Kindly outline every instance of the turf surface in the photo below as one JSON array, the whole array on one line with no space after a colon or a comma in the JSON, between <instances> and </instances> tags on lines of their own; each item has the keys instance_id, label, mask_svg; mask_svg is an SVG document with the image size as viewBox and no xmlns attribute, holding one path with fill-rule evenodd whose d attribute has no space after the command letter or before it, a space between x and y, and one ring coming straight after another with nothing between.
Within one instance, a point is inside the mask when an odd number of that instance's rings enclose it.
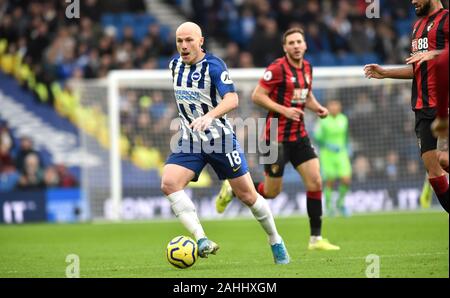
<instances>
[{"instance_id":1,"label":"turf surface","mask_svg":"<svg viewBox=\"0 0 450 298\"><path fill-rule=\"evenodd\" d=\"M83 224L39 224L0 226L0 277L65 277L67 254L79 255L81 277L359 277L363 278L367 269L366 256L373 254L380 256L380 277L449 277L449 224L447 212L391 213L353 216L349 218L324 218L323 234L333 243L341 246L341 250L334 252L307 251L308 231L308 218L302 217L276 218L278 228L287 245L292 261L290 265L274 266L270 249L262 230L254 219L241 219L214 221L202 221L208 236L221 246L218 254L207 259L199 259L193 267L183 270L172 267L165 259L165 246L174 236L186 234L181 224L176 221L166 221L112 224L87 223Z\"/></svg>"}]
</instances>

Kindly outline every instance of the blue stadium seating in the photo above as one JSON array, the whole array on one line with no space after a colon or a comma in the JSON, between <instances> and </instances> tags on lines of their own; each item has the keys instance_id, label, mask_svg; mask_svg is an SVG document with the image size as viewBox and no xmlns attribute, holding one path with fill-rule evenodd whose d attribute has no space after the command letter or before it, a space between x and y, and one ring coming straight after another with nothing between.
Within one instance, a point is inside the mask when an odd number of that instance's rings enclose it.
<instances>
[{"instance_id":1,"label":"blue stadium seating","mask_svg":"<svg viewBox=\"0 0 450 298\"><path fill-rule=\"evenodd\" d=\"M345 53L347 54L344 54L339 57L338 58L339 64L343 66L348 66L359 65L357 56L355 54L349 53Z\"/></svg>"},{"instance_id":2,"label":"blue stadium seating","mask_svg":"<svg viewBox=\"0 0 450 298\"><path fill-rule=\"evenodd\" d=\"M380 57L376 54L371 52L358 56L358 65L362 65L374 63L380 64L382 61Z\"/></svg>"},{"instance_id":3,"label":"blue stadium seating","mask_svg":"<svg viewBox=\"0 0 450 298\"><path fill-rule=\"evenodd\" d=\"M134 32L134 39L139 42L148 32L148 26L158 22L154 16L147 14L142 14L122 13L118 14L106 13L101 16L101 23L103 27L112 26L117 29L117 33L116 37L118 41L121 41L123 37L123 31L125 27L129 26L133 28ZM161 26L161 37L166 38L168 37L170 32L170 28L165 26Z\"/></svg>"},{"instance_id":4,"label":"blue stadium seating","mask_svg":"<svg viewBox=\"0 0 450 298\"><path fill-rule=\"evenodd\" d=\"M102 14L101 18L101 22L104 27L111 26L116 26L118 21L115 14L105 13L106 14Z\"/></svg>"},{"instance_id":5,"label":"blue stadium seating","mask_svg":"<svg viewBox=\"0 0 450 298\"><path fill-rule=\"evenodd\" d=\"M148 25L141 25L143 24L134 26L134 39L138 42L148 34Z\"/></svg>"},{"instance_id":6,"label":"blue stadium seating","mask_svg":"<svg viewBox=\"0 0 450 298\"><path fill-rule=\"evenodd\" d=\"M148 26L152 24L157 22L155 18L151 15L147 14L140 14L142 15L137 15L135 18L135 24L143 26Z\"/></svg>"},{"instance_id":7,"label":"blue stadium seating","mask_svg":"<svg viewBox=\"0 0 450 298\"><path fill-rule=\"evenodd\" d=\"M310 62L313 67L317 65L318 63L318 59L316 54L314 54L306 53L305 55L305 59Z\"/></svg>"},{"instance_id":8,"label":"blue stadium seating","mask_svg":"<svg viewBox=\"0 0 450 298\"><path fill-rule=\"evenodd\" d=\"M171 37L171 28L168 26L164 25L160 25L160 37L164 40L168 41Z\"/></svg>"},{"instance_id":9,"label":"blue stadium seating","mask_svg":"<svg viewBox=\"0 0 450 298\"><path fill-rule=\"evenodd\" d=\"M165 69L167 69L169 67L170 57L164 56L158 58L158 68Z\"/></svg>"},{"instance_id":10,"label":"blue stadium seating","mask_svg":"<svg viewBox=\"0 0 450 298\"><path fill-rule=\"evenodd\" d=\"M126 25L130 26L134 26L137 20L134 14L130 13L123 13L119 14L119 25L126 26Z\"/></svg>"},{"instance_id":11,"label":"blue stadium seating","mask_svg":"<svg viewBox=\"0 0 450 298\"><path fill-rule=\"evenodd\" d=\"M411 32L412 28L412 24L411 20L407 19L403 19L405 20L399 20L395 22L395 28L399 36L408 36Z\"/></svg>"},{"instance_id":12,"label":"blue stadium seating","mask_svg":"<svg viewBox=\"0 0 450 298\"><path fill-rule=\"evenodd\" d=\"M338 65L338 61L335 55L331 53L327 52L323 52L319 54L317 66L334 66Z\"/></svg>"}]
</instances>

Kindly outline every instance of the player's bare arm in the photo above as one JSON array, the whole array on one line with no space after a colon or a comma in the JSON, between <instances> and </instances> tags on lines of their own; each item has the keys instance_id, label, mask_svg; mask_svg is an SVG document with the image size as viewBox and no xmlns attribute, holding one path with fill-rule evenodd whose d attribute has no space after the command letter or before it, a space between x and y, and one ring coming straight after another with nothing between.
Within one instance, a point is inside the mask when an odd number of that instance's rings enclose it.
<instances>
[{"instance_id":1,"label":"player's bare arm","mask_svg":"<svg viewBox=\"0 0 450 298\"><path fill-rule=\"evenodd\" d=\"M310 91L307 98L305 107L317 114L318 117L322 118L326 118L328 115L328 109L320 104L315 97L312 91Z\"/></svg>"},{"instance_id":2,"label":"player's bare arm","mask_svg":"<svg viewBox=\"0 0 450 298\"><path fill-rule=\"evenodd\" d=\"M421 64L422 63L433 59L440 55L443 51L444 50L432 50L434 51L430 51L417 53L416 54L409 57L405 60L407 64L412 64L417 63L417 66L420 66Z\"/></svg>"},{"instance_id":3,"label":"player's bare arm","mask_svg":"<svg viewBox=\"0 0 450 298\"><path fill-rule=\"evenodd\" d=\"M256 104L266 109L283 115L287 118L296 121L300 121L300 116L305 113L299 108L291 107L287 107L279 104L270 99L268 91L264 88L259 85L254 89L252 96L252 101Z\"/></svg>"},{"instance_id":4,"label":"player's bare arm","mask_svg":"<svg viewBox=\"0 0 450 298\"><path fill-rule=\"evenodd\" d=\"M238 107L238 102L239 102L237 93L233 92L228 92L223 98L219 105L215 108L206 114L201 117L197 118L191 123L190 127L195 131L203 131L207 129L211 124L214 119L219 118L224 115Z\"/></svg>"},{"instance_id":5,"label":"player's bare arm","mask_svg":"<svg viewBox=\"0 0 450 298\"><path fill-rule=\"evenodd\" d=\"M371 78L380 79L390 78L395 79L413 79L414 75L412 64L407 66L399 68L384 68L377 64L369 64L364 66L365 77L371 79Z\"/></svg>"}]
</instances>

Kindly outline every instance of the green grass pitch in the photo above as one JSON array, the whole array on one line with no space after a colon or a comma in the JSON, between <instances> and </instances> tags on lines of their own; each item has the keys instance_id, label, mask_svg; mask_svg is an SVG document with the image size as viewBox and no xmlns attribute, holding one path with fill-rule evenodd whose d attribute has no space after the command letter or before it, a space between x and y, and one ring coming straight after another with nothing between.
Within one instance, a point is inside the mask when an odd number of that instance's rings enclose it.
<instances>
[{"instance_id":1,"label":"green grass pitch","mask_svg":"<svg viewBox=\"0 0 450 298\"><path fill-rule=\"evenodd\" d=\"M65 277L67 254L79 255L81 277L220 277L320 277L356 277L364 278L367 266L366 255L375 254L380 257L380 277L449 277L449 224L447 212L435 212L390 213L354 216L349 218L324 218L323 233L331 242L341 246L341 250L334 252L307 251L307 245L309 229L307 217L276 218L278 228L285 241L292 259L290 265L274 265L271 252L261 228L254 219L240 219L213 221L202 221L208 236L221 246L218 254L207 259L199 259L193 267L183 270L172 267L165 259L165 246L174 236L187 234L179 222L174 221L104 224L39 224L0 226L0 277Z\"/></svg>"}]
</instances>

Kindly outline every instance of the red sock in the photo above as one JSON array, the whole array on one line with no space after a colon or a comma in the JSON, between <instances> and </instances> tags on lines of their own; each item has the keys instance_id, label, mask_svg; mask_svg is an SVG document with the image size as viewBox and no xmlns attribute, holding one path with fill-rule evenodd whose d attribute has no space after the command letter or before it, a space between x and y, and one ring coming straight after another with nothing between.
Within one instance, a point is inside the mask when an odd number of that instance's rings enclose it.
<instances>
[{"instance_id":1,"label":"red sock","mask_svg":"<svg viewBox=\"0 0 450 298\"><path fill-rule=\"evenodd\" d=\"M322 191L307 191L307 195L306 193L307 198L311 199L320 200L322 199Z\"/></svg>"},{"instance_id":2,"label":"red sock","mask_svg":"<svg viewBox=\"0 0 450 298\"><path fill-rule=\"evenodd\" d=\"M264 182L260 182L257 186L257 192L262 196L263 196L265 199L266 195L264 191Z\"/></svg>"},{"instance_id":3,"label":"red sock","mask_svg":"<svg viewBox=\"0 0 450 298\"><path fill-rule=\"evenodd\" d=\"M436 195L441 195L448 191L449 185L449 184L445 175L441 176L432 178L429 178L429 181Z\"/></svg>"},{"instance_id":4,"label":"red sock","mask_svg":"<svg viewBox=\"0 0 450 298\"><path fill-rule=\"evenodd\" d=\"M442 207L448 212L449 212L449 184L445 175L439 177L429 178L429 181L432 186L437 197Z\"/></svg>"}]
</instances>

